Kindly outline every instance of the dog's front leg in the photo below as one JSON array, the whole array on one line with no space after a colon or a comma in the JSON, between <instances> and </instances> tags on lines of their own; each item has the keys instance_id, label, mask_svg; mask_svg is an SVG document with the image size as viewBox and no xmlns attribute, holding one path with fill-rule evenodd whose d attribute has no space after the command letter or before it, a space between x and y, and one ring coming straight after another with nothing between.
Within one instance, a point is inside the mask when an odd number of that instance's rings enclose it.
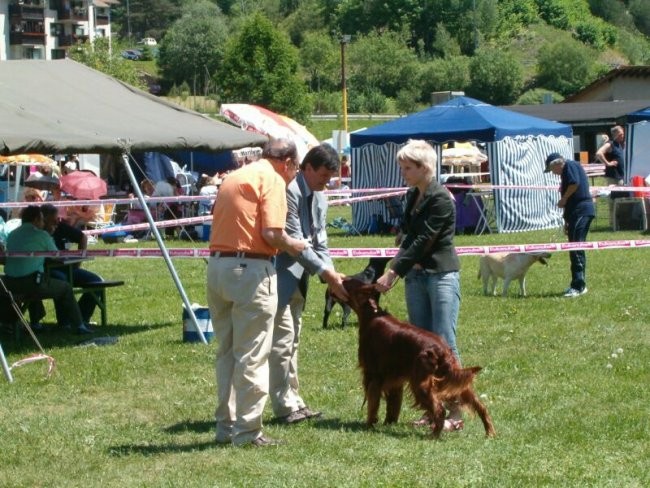
<instances>
[{"instance_id":1,"label":"dog's front leg","mask_svg":"<svg viewBox=\"0 0 650 488\"><path fill-rule=\"evenodd\" d=\"M504 278L503 287L502 296L505 297L507 296L509 287L510 286L511 278L507 277Z\"/></svg>"},{"instance_id":2,"label":"dog's front leg","mask_svg":"<svg viewBox=\"0 0 650 488\"><path fill-rule=\"evenodd\" d=\"M334 302L332 298L328 292L326 292L325 299L325 310L324 308L322 327L325 328L329 327L328 326L328 322L331 311L334 305Z\"/></svg>"},{"instance_id":3,"label":"dog's front leg","mask_svg":"<svg viewBox=\"0 0 650 488\"><path fill-rule=\"evenodd\" d=\"M343 309L342 327L344 328L348 326L349 316L351 312L351 308L349 305L342 303L341 305Z\"/></svg>"},{"instance_id":4,"label":"dog's front leg","mask_svg":"<svg viewBox=\"0 0 650 488\"><path fill-rule=\"evenodd\" d=\"M381 382L377 381L370 381L366 390L367 408L367 420L366 422L368 427L373 427L378 421L378 413L381 396Z\"/></svg>"},{"instance_id":5,"label":"dog's front leg","mask_svg":"<svg viewBox=\"0 0 650 488\"><path fill-rule=\"evenodd\" d=\"M445 410L442 403L436 398L432 398L432 412L427 412L432 421L430 426L432 434L435 438L439 438L444 426L445 414Z\"/></svg>"},{"instance_id":6,"label":"dog's front leg","mask_svg":"<svg viewBox=\"0 0 650 488\"><path fill-rule=\"evenodd\" d=\"M391 389L387 392L386 397L387 406L386 407L386 411L385 424L397 423L400 414L403 396L403 387L399 386Z\"/></svg>"},{"instance_id":7,"label":"dog's front leg","mask_svg":"<svg viewBox=\"0 0 650 488\"><path fill-rule=\"evenodd\" d=\"M492 275L491 278L491 286L489 294L492 296L496 296L497 292L497 281L498 279L496 275Z\"/></svg>"},{"instance_id":8,"label":"dog's front leg","mask_svg":"<svg viewBox=\"0 0 650 488\"><path fill-rule=\"evenodd\" d=\"M523 277L519 278L520 290L520 295L523 297L527 296L526 295L526 283L525 276L521 276Z\"/></svg>"}]
</instances>

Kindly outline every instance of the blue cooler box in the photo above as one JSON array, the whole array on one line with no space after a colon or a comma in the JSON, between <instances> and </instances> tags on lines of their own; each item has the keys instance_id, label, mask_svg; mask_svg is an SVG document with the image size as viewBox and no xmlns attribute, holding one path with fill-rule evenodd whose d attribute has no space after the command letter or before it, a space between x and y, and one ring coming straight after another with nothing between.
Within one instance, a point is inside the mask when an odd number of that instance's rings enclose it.
<instances>
[{"instance_id":1,"label":"blue cooler box","mask_svg":"<svg viewBox=\"0 0 650 488\"><path fill-rule=\"evenodd\" d=\"M214 335L209 310L207 307L195 307L193 310L197 320L198 324L206 339L209 343L211 341ZM201 342L199 334L196 330L185 307L183 307L182 317L183 321L183 342Z\"/></svg>"}]
</instances>

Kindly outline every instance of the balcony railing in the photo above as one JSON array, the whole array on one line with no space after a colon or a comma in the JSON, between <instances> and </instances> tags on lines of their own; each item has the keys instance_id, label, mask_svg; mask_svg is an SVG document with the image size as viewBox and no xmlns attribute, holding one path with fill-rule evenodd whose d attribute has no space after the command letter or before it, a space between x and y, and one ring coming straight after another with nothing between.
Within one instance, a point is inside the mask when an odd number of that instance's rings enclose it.
<instances>
[{"instance_id":1,"label":"balcony railing","mask_svg":"<svg viewBox=\"0 0 650 488\"><path fill-rule=\"evenodd\" d=\"M9 8L9 16L23 20L44 20L44 6L40 6L10 5Z\"/></svg>"},{"instance_id":2,"label":"balcony railing","mask_svg":"<svg viewBox=\"0 0 650 488\"><path fill-rule=\"evenodd\" d=\"M86 42L90 37L86 35L58 35L57 38L59 47L69 47L74 45L80 43Z\"/></svg>"},{"instance_id":3,"label":"balcony railing","mask_svg":"<svg viewBox=\"0 0 650 488\"><path fill-rule=\"evenodd\" d=\"M10 32L10 45L45 45L45 33L41 32Z\"/></svg>"}]
</instances>

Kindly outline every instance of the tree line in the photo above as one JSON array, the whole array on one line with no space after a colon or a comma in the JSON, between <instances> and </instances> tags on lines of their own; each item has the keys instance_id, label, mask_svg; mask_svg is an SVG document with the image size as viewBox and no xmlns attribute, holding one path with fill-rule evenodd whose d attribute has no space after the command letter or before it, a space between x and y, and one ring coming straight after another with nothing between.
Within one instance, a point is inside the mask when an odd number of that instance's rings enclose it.
<instances>
[{"instance_id":1,"label":"tree line","mask_svg":"<svg viewBox=\"0 0 650 488\"><path fill-rule=\"evenodd\" d=\"M131 0L112 9L113 29L127 46L142 37L155 37L159 43L157 62L163 92L183 90L225 102L257 103L305 122L312 113L337 113L341 111L341 52L344 48L349 112L372 113L408 113L430 104L432 92L456 90L493 104L538 103L547 95L558 101L585 86L615 65L650 63L650 2L646 0L390 0L151 0Z\"/></svg>"}]
</instances>

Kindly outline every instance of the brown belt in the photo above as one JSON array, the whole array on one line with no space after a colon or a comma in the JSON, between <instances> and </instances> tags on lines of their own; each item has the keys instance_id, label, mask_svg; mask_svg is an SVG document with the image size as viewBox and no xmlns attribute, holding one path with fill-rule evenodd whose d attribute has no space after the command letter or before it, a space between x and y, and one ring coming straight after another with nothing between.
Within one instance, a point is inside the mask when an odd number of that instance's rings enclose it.
<instances>
[{"instance_id":1,"label":"brown belt","mask_svg":"<svg viewBox=\"0 0 650 488\"><path fill-rule=\"evenodd\" d=\"M269 261L273 260L274 256L267 255L258 253L234 251L211 251L209 256L214 257L216 256L221 257L234 257L242 259L257 259Z\"/></svg>"}]
</instances>

